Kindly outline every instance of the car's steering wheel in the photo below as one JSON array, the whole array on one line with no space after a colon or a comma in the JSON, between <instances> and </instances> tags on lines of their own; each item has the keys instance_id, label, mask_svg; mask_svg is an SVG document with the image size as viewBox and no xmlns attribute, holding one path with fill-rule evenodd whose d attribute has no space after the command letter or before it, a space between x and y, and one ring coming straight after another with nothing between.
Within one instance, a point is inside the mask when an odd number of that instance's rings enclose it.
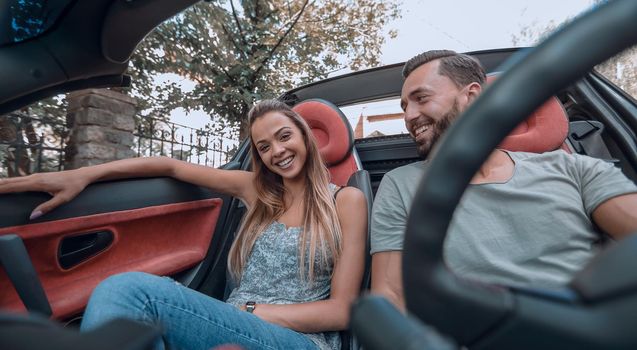
<instances>
[{"instance_id":1,"label":"car's steering wheel","mask_svg":"<svg viewBox=\"0 0 637 350\"><path fill-rule=\"evenodd\" d=\"M500 70L505 72L471 106L444 136L416 193L406 231L403 255L403 275L405 299L409 312L455 339L458 343L474 347L532 349L545 347L594 348L637 348L637 334L634 330L637 319L637 237L626 239L599 256L560 293L537 290L510 289L464 280L449 272L443 261L443 244L453 212L470 180L497 145L528 115L551 96L588 72L597 64L637 42L637 1L625 0L607 3L580 17L535 48L514 56ZM380 301L370 298L354 307L353 328L365 347L378 348L379 339L391 337L389 328L373 330L370 314L379 315L380 323L386 327L396 323L396 313L386 317L387 306ZM417 336L418 332L402 332L407 336ZM412 341L401 345L407 347L419 343ZM387 322L387 317L394 318L392 323Z\"/></svg>"}]
</instances>

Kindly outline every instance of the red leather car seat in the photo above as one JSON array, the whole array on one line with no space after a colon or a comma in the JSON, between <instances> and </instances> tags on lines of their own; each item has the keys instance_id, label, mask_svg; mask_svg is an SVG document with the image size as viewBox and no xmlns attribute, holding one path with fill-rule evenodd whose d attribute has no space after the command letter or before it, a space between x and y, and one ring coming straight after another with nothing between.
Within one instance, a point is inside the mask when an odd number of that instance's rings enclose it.
<instances>
[{"instance_id":1,"label":"red leather car seat","mask_svg":"<svg viewBox=\"0 0 637 350\"><path fill-rule=\"evenodd\" d=\"M527 119L516 127L503 141L499 147L510 151L520 151L537 153L541 153L558 149L562 149L570 153L570 150L565 142L568 133L569 125L569 120L567 114L559 101L556 97L552 97L530 115ZM494 81L497 77L491 74L487 78L487 83Z\"/></svg>"},{"instance_id":2,"label":"red leather car seat","mask_svg":"<svg viewBox=\"0 0 637 350\"><path fill-rule=\"evenodd\" d=\"M352 175L361 169L360 162L357 162L354 147L354 139L352 129L346 117L338 107L327 101L319 99L311 99L302 102L294 106L293 110L303 117L311 129L317 142L322 157L330 172L332 183L341 186L345 186Z\"/></svg>"}]
</instances>

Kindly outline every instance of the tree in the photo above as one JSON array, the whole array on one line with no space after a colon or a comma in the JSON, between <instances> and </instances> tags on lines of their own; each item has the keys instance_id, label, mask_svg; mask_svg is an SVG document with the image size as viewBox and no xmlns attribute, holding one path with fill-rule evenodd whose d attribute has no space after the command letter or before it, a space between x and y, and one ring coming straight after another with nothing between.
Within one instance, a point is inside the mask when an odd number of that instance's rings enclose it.
<instances>
[{"instance_id":1,"label":"tree","mask_svg":"<svg viewBox=\"0 0 637 350\"><path fill-rule=\"evenodd\" d=\"M254 102L261 99L275 97L292 87L326 77L331 72L345 65L354 70L367 66L377 65L381 46L384 41L382 33L385 24L399 16L398 5L392 0L288 0L246 0L238 1L201 2L158 27L138 48L132 60L130 72L134 79L133 94L143 96L140 107L152 114L161 115L181 106L188 111L200 108L210 115L220 117L216 122L216 128L244 129L247 112ZM192 90L183 89L176 83L158 85L153 82L160 73L175 73L196 82ZM395 37L396 32L390 32L390 37Z\"/></svg>"}]
</instances>

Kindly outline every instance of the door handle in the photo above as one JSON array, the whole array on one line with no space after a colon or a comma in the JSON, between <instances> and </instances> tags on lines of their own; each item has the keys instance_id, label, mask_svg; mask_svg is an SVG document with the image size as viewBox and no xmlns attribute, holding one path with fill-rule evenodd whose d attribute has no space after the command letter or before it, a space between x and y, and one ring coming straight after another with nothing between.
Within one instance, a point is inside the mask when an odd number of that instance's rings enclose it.
<instances>
[{"instance_id":1,"label":"door handle","mask_svg":"<svg viewBox=\"0 0 637 350\"><path fill-rule=\"evenodd\" d=\"M68 269L81 263L103 251L111 245L114 239L114 233L108 230L100 231L66 237L61 241L58 252L58 259L60 266L64 269Z\"/></svg>"}]
</instances>

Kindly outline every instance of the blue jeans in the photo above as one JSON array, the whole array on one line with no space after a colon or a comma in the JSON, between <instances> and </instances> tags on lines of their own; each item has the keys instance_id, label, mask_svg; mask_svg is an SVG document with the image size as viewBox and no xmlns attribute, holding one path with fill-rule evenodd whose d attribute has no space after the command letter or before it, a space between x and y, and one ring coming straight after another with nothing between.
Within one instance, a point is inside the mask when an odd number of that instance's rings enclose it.
<instances>
[{"instance_id":1,"label":"blue jeans","mask_svg":"<svg viewBox=\"0 0 637 350\"><path fill-rule=\"evenodd\" d=\"M160 326L163 330L162 339L156 344L155 349L209 349L215 346L225 344L236 344L246 349L314 349L318 348L311 340L302 334L274 324L269 323L250 313L240 310L234 306L187 288L171 279L138 272L130 272L109 277L98 285L92 294L85 312L81 326L82 331L93 329L110 320L117 318L125 318Z\"/></svg>"}]
</instances>

